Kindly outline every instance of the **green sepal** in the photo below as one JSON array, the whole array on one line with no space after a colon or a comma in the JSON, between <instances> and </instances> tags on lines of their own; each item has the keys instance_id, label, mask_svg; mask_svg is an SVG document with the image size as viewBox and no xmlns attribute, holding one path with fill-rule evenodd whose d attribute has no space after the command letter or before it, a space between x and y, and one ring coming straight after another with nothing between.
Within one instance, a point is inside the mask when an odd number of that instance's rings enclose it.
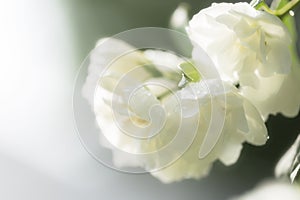
<instances>
[{"instance_id":1,"label":"green sepal","mask_svg":"<svg viewBox=\"0 0 300 200\"><path fill-rule=\"evenodd\" d=\"M193 82L197 82L201 80L201 77L198 71L192 62L184 62L180 64L179 67L184 75L189 81Z\"/></svg>"}]
</instances>

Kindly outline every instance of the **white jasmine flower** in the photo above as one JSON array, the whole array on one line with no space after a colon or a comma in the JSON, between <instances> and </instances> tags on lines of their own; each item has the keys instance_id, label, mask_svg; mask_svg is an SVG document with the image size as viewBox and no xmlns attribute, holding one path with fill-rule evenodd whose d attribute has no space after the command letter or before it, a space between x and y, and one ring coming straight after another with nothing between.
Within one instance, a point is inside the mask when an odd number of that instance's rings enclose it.
<instances>
[{"instance_id":1,"label":"white jasmine flower","mask_svg":"<svg viewBox=\"0 0 300 200\"><path fill-rule=\"evenodd\" d=\"M291 43L291 38L287 29L280 19L272 15L262 11L257 10L246 3L238 3L234 4L228 3L221 3L219 4L214 4L210 7L202 10L192 18L187 29L188 34L191 39L194 46L194 52L199 48L203 48L211 58L215 64L223 80L227 80L235 84L239 84L241 93L253 103L265 118L270 114L274 114L281 112L288 116L294 116L298 113L299 107L300 92L296 85L298 82L294 79L299 79L291 72L291 57L289 47ZM193 53L193 58L197 57L197 54ZM287 96L291 96L288 100Z\"/></svg>"},{"instance_id":2,"label":"white jasmine flower","mask_svg":"<svg viewBox=\"0 0 300 200\"><path fill-rule=\"evenodd\" d=\"M267 139L267 130L259 113L253 105L239 94L236 88L217 79L203 79L199 82L186 84L182 89L177 86L182 75L178 78L178 65L185 61L176 56L162 51L148 50L144 52L136 51L132 54L124 54L124 50L130 51L134 48L121 41L113 39L106 45L98 47L92 52L89 73L83 92L93 106L97 123L101 130L100 139L101 144L113 150L113 160L116 167L141 167L148 171L154 176L166 183L189 178L199 178L207 175L214 161L219 160L226 165L230 165L236 162L242 149L242 144L246 142L256 145L263 145ZM216 137L215 141L206 141L207 135ZM109 63L113 65L103 72ZM201 157L201 151L206 152L205 156ZM145 68L143 62L151 68ZM208 60L201 63L212 63ZM119 54L123 47L122 56ZM221 126L220 133L217 126ZM112 58L114 54L118 59ZM224 123L219 124L223 119ZM111 63L111 59L116 61Z\"/></svg>"},{"instance_id":3,"label":"white jasmine flower","mask_svg":"<svg viewBox=\"0 0 300 200\"><path fill-rule=\"evenodd\" d=\"M254 86L255 85L253 76L257 73L264 77L279 73L285 73L289 72L291 64L291 57L289 51L289 47L291 39L287 29L279 18L265 12L256 10L247 3L238 3L234 4L228 3L222 3L218 4L214 3L212 6L202 10L192 18L187 29L189 36L192 41L204 49L212 59L219 71L221 76L226 80L229 80L234 82L239 81L248 85Z\"/></svg>"},{"instance_id":4,"label":"white jasmine flower","mask_svg":"<svg viewBox=\"0 0 300 200\"><path fill-rule=\"evenodd\" d=\"M178 81L181 77L177 65L185 61L172 54L161 51L148 50L144 52L138 51L136 49L125 42L114 38L104 38L99 40L96 46L90 56L90 64L88 68L88 74L85 86L84 84L83 94L90 102L93 106L93 98L97 83L100 77L107 80L101 82L107 87L111 87L111 84L122 77L125 73L127 79L134 81L144 81L151 78L166 76L173 80ZM153 64L161 66L160 70L156 69Z\"/></svg>"},{"instance_id":5,"label":"white jasmine flower","mask_svg":"<svg viewBox=\"0 0 300 200\"><path fill-rule=\"evenodd\" d=\"M182 106L185 108L183 111L184 118L183 123L186 134L189 126L198 121L198 127L196 136L191 146L180 158L170 165L156 172L151 173L164 182L171 182L189 178L200 178L207 175L215 160L219 160L226 165L231 165L235 163L239 157L244 141L256 145L264 145L267 139L267 131L263 121L259 113L253 105L243 97L239 95L236 89L228 84L222 82L216 80L203 80L198 83L194 83L176 93L176 95L180 98ZM204 158L199 158L199 152L203 143L205 136L217 134L214 130L207 127L217 118L210 118L212 114L211 111L213 105L221 117L225 117L225 121L219 139L213 149ZM171 103L172 97L165 102L176 107L176 103ZM195 109L192 102L197 102L199 109ZM224 83L225 91L219 85ZM224 102L223 95L227 96Z\"/></svg>"},{"instance_id":6,"label":"white jasmine flower","mask_svg":"<svg viewBox=\"0 0 300 200\"><path fill-rule=\"evenodd\" d=\"M234 200L280 200L284 199L291 200L299 200L300 198L300 189L294 185L282 182L270 181L259 186L252 191L248 192L240 197L234 198Z\"/></svg>"}]
</instances>

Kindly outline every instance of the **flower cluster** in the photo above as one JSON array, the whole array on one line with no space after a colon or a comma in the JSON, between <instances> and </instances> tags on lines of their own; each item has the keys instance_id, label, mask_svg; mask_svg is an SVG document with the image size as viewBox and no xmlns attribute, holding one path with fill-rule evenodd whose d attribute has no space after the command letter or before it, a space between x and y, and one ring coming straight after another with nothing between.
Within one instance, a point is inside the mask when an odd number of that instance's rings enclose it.
<instances>
[{"instance_id":1,"label":"flower cluster","mask_svg":"<svg viewBox=\"0 0 300 200\"><path fill-rule=\"evenodd\" d=\"M100 40L91 54L88 76L82 92L93 107L97 123L101 130L100 143L104 146L113 150L113 162L116 167L141 167L162 181L167 183L189 178L199 178L207 175L215 161L219 160L226 165L230 165L236 162L239 157L243 143L247 142L254 145L263 145L268 140L267 131L264 123L270 114L282 113L287 116L294 116L298 114L300 103L300 66L296 59L292 59L291 47L293 40L287 28L279 18L266 12L258 10L246 3L221 3L202 10L192 18L186 28L187 34L193 46L192 57L188 59L163 50L137 50L125 42L118 39L108 38Z\"/></svg>"}]
</instances>

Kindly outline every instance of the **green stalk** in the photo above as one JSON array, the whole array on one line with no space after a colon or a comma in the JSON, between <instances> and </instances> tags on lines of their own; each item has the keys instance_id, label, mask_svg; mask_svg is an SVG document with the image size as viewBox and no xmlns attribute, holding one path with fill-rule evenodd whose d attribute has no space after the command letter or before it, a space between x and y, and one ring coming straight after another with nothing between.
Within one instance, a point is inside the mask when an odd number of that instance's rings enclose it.
<instances>
[{"instance_id":1,"label":"green stalk","mask_svg":"<svg viewBox=\"0 0 300 200\"><path fill-rule=\"evenodd\" d=\"M264 0L255 0L250 3L250 4L258 10L260 9L265 11L273 15L279 16L279 17L284 15L290 11L292 9L297 6L300 2L300 0L292 0L287 3L287 4L282 7L278 9L274 10L269 7Z\"/></svg>"}]
</instances>

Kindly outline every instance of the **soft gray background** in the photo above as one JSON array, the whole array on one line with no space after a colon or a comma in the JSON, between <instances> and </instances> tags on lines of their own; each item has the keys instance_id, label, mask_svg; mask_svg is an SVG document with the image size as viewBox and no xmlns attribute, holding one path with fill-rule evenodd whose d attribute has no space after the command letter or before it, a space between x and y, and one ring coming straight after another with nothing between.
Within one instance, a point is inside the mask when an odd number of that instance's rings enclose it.
<instances>
[{"instance_id":1,"label":"soft gray background","mask_svg":"<svg viewBox=\"0 0 300 200\"><path fill-rule=\"evenodd\" d=\"M280 116L271 118L267 124L269 131L270 139L267 145L262 147L245 146L241 157L236 165L229 167L224 167L221 163L216 163L209 177L199 181L191 180L165 185L149 175L129 175L114 171L103 166L95 161L82 147L76 133L72 113L72 91L76 73L79 68L80 64L99 38L112 35L133 28L147 26L167 27L169 17L180 1L176 0L161 1L125 0L116 1L110 0L63 0L36 0L18 1L0 2L0 18L1 26L0 49L1 53L0 84L0 198L5 200L34 199L92 199L205 199L225 199L230 196L238 194L252 187L262 180L273 175L273 168L278 159L295 138L300 129L300 118L288 119ZM203 7L210 6L210 1L185 1L192 5L191 13L195 13Z\"/></svg>"}]
</instances>

